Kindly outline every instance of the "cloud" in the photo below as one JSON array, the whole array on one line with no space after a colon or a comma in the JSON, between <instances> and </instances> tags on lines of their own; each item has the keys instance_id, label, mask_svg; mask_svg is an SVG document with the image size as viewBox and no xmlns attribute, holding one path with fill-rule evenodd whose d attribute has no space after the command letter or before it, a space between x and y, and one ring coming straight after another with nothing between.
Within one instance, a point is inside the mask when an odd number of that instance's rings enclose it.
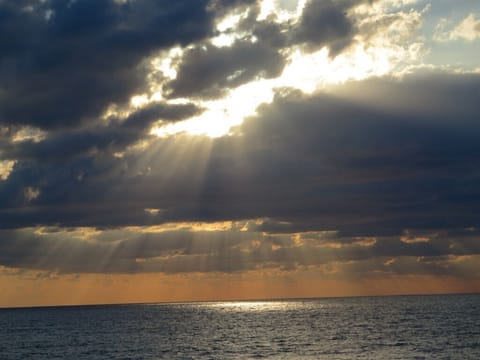
<instances>
[{"instance_id":1,"label":"cloud","mask_svg":"<svg viewBox=\"0 0 480 360\"><path fill-rule=\"evenodd\" d=\"M0 161L0 180L7 180L15 164L15 162L11 160L2 160L4 161Z\"/></svg>"},{"instance_id":2,"label":"cloud","mask_svg":"<svg viewBox=\"0 0 480 360\"><path fill-rule=\"evenodd\" d=\"M327 47L330 57L335 57L352 45L357 36L371 37L382 30L377 21L376 26L368 25L364 15L352 13L352 10L366 2L334 1L310 1L306 3L300 16L296 21L282 21L273 13L264 19L259 18L260 10L259 6L253 6L240 15L237 23L218 33L228 39L227 46L218 46L213 40L213 45L208 42L199 44L187 50L176 61L176 78L164 84L163 89L169 98L184 97L205 98L209 99L225 96L228 91L253 80L274 78L280 75L290 60L291 51L300 48L307 54ZM393 23L405 22L405 17L398 16L383 20L383 26L387 27ZM416 17L402 33L408 33L419 23Z\"/></svg>"},{"instance_id":3,"label":"cloud","mask_svg":"<svg viewBox=\"0 0 480 360\"><path fill-rule=\"evenodd\" d=\"M174 105L158 102L153 102L148 105L132 113L124 119L110 119L110 124L106 126L99 125L81 129L67 130L49 133L45 138L39 141L33 139L11 143L4 146L3 153L4 158L20 160L33 160L43 162L71 161L77 158L89 156L97 156L104 152L111 155L116 152L122 152L129 146L140 140L149 138L149 133L153 124L160 121L167 123L181 120L200 113L202 109L192 104Z\"/></svg>"},{"instance_id":4,"label":"cloud","mask_svg":"<svg viewBox=\"0 0 480 360\"><path fill-rule=\"evenodd\" d=\"M82 124L94 122L112 103L123 104L135 93L145 88L148 69L146 60L157 52L175 45L184 46L209 36L212 32L215 14L207 9L208 1L178 1L174 4L168 1L150 1L142 0L120 3L108 0L85 0L72 2L54 1L21 1L1 1L0 10L2 21L1 30L4 35L1 46L2 60L0 110L0 123L8 125L21 124L45 129L78 127ZM52 16L45 17L47 10Z\"/></svg>"},{"instance_id":5,"label":"cloud","mask_svg":"<svg viewBox=\"0 0 480 360\"><path fill-rule=\"evenodd\" d=\"M66 273L224 272L231 273L269 269L294 272L311 268L324 269L324 276L341 277L422 274L477 276L480 270L473 262L479 255L478 235L480 206L479 111L480 76L476 73L412 70L401 77L383 76L329 87L306 94L291 88L277 88L271 103L261 105L255 113L224 136L216 139L182 133L158 138L151 129L195 117L207 109L221 117L222 110L208 108L210 101L224 97L233 89L256 80L277 78L295 56L323 49L341 62L348 49L381 46L407 53L425 12L378 13L378 8L360 11L365 1L307 1L302 13L285 21L274 14L259 19L260 5L257 1L224 0L212 1L48 1L0 1L0 31L5 35L0 44L0 266ZM476 18L471 14L450 34L467 39L476 28ZM172 62L177 77L159 76L164 59ZM237 23L222 31L218 22L233 14L240 14ZM229 46L217 46L213 39L222 34L230 39ZM146 101L130 101L135 94Z\"/></svg>"},{"instance_id":6,"label":"cloud","mask_svg":"<svg viewBox=\"0 0 480 360\"><path fill-rule=\"evenodd\" d=\"M475 14L471 13L465 18L459 24L452 28L450 28L451 23L448 19L444 18L440 20L436 27L434 35L434 40L442 42L450 41L461 40L472 42L480 38L480 19L477 19Z\"/></svg>"},{"instance_id":7,"label":"cloud","mask_svg":"<svg viewBox=\"0 0 480 360\"><path fill-rule=\"evenodd\" d=\"M267 217L288 222L297 230L328 230L367 235L400 234L405 228L462 228L476 225L480 192L475 185L478 180L478 110L476 96L480 88L480 80L476 74L412 74L401 80L382 78L349 84L327 93L308 95L286 89L279 91L273 103L262 107L230 136L214 139L184 135L170 138L151 138L144 148L125 152L121 158L114 156L121 149L100 131L82 138L76 157L70 160L68 155L62 168L33 158L43 147L57 149L61 157L62 141L74 143L71 137L46 140L37 144L30 152L30 160L19 161L2 185L2 227L22 227L34 224L59 224L63 226L91 226L144 225L169 221L211 221ZM28 212L24 212L22 196L26 187L38 188L40 192ZM163 210L154 216L144 213L147 208ZM97 144L97 151L89 152L88 143Z\"/></svg>"},{"instance_id":8,"label":"cloud","mask_svg":"<svg viewBox=\"0 0 480 360\"><path fill-rule=\"evenodd\" d=\"M347 10L353 6L353 2L345 1L341 2L328 0L329 1L309 1L304 8L300 23L297 29L295 38L298 42L307 44L309 48L318 48L327 45L332 53L336 54L351 43L355 34L353 21L347 17Z\"/></svg>"},{"instance_id":9,"label":"cloud","mask_svg":"<svg viewBox=\"0 0 480 360\"><path fill-rule=\"evenodd\" d=\"M194 229L184 223L184 228L159 230L148 228L135 228L110 230L78 229L63 229L59 228L8 230L0 231L0 264L8 267L64 273L170 273L215 272L232 273L269 268L292 272L314 266L334 266L336 271L326 275L334 278L369 277L384 275L426 274L451 275L467 279L473 275L467 269L473 270L478 274L480 267L473 265L465 266L469 259L480 254L480 246L476 240L479 231L459 230L453 238L448 232L434 232L426 235L426 240L419 242L406 242L403 238L393 237L374 238L368 241L358 238L352 242L348 239L319 233L269 234L232 228L211 230Z\"/></svg>"},{"instance_id":10,"label":"cloud","mask_svg":"<svg viewBox=\"0 0 480 360\"><path fill-rule=\"evenodd\" d=\"M0 124L6 127L29 127L36 130L51 131L89 126L96 123L111 106L124 106L134 94L152 92L152 86L162 87L168 97L192 96L199 98L212 98L224 95L229 89L259 78L273 78L280 74L288 60L288 55L292 47L301 46L318 49L327 46L332 54L337 54L351 43L358 32L356 14L349 13L360 3L348 1L308 2L298 21L293 23L279 22L274 17L258 20L259 4L255 1L178 1L173 4L163 1L153 2L145 0L119 2L114 0L62 2L50 0L41 2L30 0L15 2L10 0L1 2L2 32L6 35L2 43L2 57L0 111ZM237 10L246 11L247 17L232 29L226 31L237 39L231 47L215 47L208 42L220 33L216 26L219 20ZM177 78L169 81L153 74L152 59L162 56L176 46L182 48L183 55L178 61Z\"/></svg>"},{"instance_id":11,"label":"cloud","mask_svg":"<svg viewBox=\"0 0 480 360\"><path fill-rule=\"evenodd\" d=\"M285 60L276 48L267 46L262 42L241 41L235 42L231 47L217 47L210 45L206 45L191 49L185 53L179 65L177 77L165 85L165 89L169 97L187 97L214 98L224 95L228 90L255 79L256 77L269 78L278 76L283 68Z\"/></svg>"},{"instance_id":12,"label":"cloud","mask_svg":"<svg viewBox=\"0 0 480 360\"><path fill-rule=\"evenodd\" d=\"M204 196L210 207L224 213L230 211L233 216L274 217L322 230L355 230L365 232L399 231L403 228L449 226L458 219L466 224L476 224L475 216L469 216L479 196L473 185L477 180L477 175L473 168L477 162L475 154L479 151L475 138L479 130L475 120L478 115L474 100L480 84L477 75L449 75L433 74L429 76L411 76L402 81L386 80L373 80L352 84L350 93L303 95L298 92L279 94L273 104L260 108L258 116L251 118L239 129L245 149L240 155L226 157L229 148L239 148L230 137L218 142L220 156L211 160L211 176ZM462 213L452 214L453 208Z\"/></svg>"}]
</instances>

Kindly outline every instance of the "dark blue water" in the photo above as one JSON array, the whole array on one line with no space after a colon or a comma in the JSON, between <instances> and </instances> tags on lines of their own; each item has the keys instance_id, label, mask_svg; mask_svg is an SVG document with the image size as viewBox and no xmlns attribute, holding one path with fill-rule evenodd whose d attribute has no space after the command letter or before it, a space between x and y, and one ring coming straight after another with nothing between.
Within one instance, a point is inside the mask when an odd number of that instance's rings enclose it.
<instances>
[{"instance_id":1,"label":"dark blue water","mask_svg":"<svg viewBox=\"0 0 480 360\"><path fill-rule=\"evenodd\" d=\"M480 359L480 295L450 295L446 296L412 296L345 298L285 301L165 304L151 305L125 305L16 309L0 309L0 359L223 359Z\"/></svg>"}]
</instances>

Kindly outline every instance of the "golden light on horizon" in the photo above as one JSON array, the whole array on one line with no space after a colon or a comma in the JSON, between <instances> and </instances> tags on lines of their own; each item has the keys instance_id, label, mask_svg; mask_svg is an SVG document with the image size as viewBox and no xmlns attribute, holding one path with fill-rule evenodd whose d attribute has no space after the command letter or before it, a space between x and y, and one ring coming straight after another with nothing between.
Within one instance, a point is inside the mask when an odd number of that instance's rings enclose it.
<instances>
[{"instance_id":1,"label":"golden light on horizon","mask_svg":"<svg viewBox=\"0 0 480 360\"><path fill-rule=\"evenodd\" d=\"M0 299L0 307L102 304L117 303L146 303L203 301L212 302L201 306L211 306L228 311L253 311L273 305L261 299L276 299L349 296L412 294L458 293L475 291L480 292L480 282L473 280L460 281L456 278L426 275L412 276L394 276L386 278L354 280L350 281L323 279L310 273L297 273L293 276L287 273L258 274L254 272L242 274L190 274L186 275L140 274L133 275L121 274L58 274L33 271L20 271L13 269L7 270L0 268L0 287L4 290ZM277 308L280 309L284 303L280 302Z\"/></svg>"}]
</instances>

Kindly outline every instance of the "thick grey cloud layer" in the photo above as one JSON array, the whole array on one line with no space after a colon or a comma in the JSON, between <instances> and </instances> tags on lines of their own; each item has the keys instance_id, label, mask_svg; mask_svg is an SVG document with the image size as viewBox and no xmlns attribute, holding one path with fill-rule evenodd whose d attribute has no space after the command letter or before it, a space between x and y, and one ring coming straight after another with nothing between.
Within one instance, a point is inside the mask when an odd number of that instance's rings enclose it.
<instances>
[{"instance_id":1,"label":"thick grey cloud layer","mask_svg":"<svg viewBox=\"0 0 480 360\"><path fill-rule=\"evenodd\" d=\"M413 75L401 81L380 79L350 85L351 92L340 89L337 93L321 93L309 96L287 90L281 91L272 104L261 107L258 116L248 119L237 131L237 135L216 139L197 138L189 136L154 140L142 152L129 152L122 159L112 155L119 149L113 146L100 154L84 152L59 168L55 165L38 159L20 161L8 179L2 183L2 227L18 227L41 223L65 225L123 225L170 221L241 219L268 217L289 221L300 229L336 230L354 234L399 234L404 228L440 228L477 226L479 209L479 133L477 105L480 80L477 74L459 75L433 73L429 75ZM27 205L23 196L25 187L38 188L40 195ZM164 210L153 217L144 213L144 208L156 208ZM25 154L31 145L25 144Z\"/></svg>"},{"instance_id":2,"label":"thick grey cloud layer","mask_svg":"<svg viewBox=\"0 0 480 360\"><path fill-rule=\"evenodd\" d=\"M54 1L0 1L0 103L0 161L15 161L12 172L0 178L0 265L65 272L139 272L240 271L272 266L287 269L353 261L348 274L367 272L465 274L465 268L453 270L456 257L479 255L477 230L480 226L480 145L479 75L441 72L414 73L402 79L380 78L342 85L329 91L306 95L291 89L278 89L273 103L260 106L259 111L227 136L216 139L186 135L158 138L149 132L154 124L181 121L204 111L193 103L180 105L169 102L171 98L209 99L224 95L230 89L255 79L279 76L293 46L309 52L326 46L333 57L350 46L360 30L350 11L362 1L308 1L299 22L277 23L270 18L259 21L257 1L222 0L214 1L112 1L102 0ZM101 117L111 104L127 109L130 97L148 88L149 58L174 46L182 46L184 53L178 61L178 78L160 84L168 100L150 104L125 115ZM268 219L246 231L177 231L148 235L111 229L133 225L147 226L169 222L260 219ZM234 8L251 9L236 29L241 33L231 47L215 47L208 41L217 34L216 23ZM109 229L90 242L57 231L41 236L34 230L35 226L84 227ZM14 136L26 126L43 131L42 137L18 141ZM402 241L406 230L429 234L429 241ZM359 243L362 237L376 238L369 246ZM336 234L325 241L325 230ZM293 240L296 234L303 239L300 245Z\"/></svg>"},{"instance_id":3,"label":"thick grey cloud layer","mask_svg":"<svg viewBox=\"0 0 480 360\"><path fill-rule=\"evenodd\" d=\"M100 154L106 151L110 155L115 152L123 151L127 147L140 140L150 138L149 131L153 123L160 121L171 122L182 120L201 113L202 109L192 104L180 105L170 105L163 103L150 103L149 105L131 114L124 119L109 119L109 125L102 125L79 129L50 132L43 141L38 142L31 140L4 145L3 153L4 157L20 160L31 160L45 162L71 161L77 158Z\"/></svg>"},{"instance_id":4,"label":"thick grey cloud layer","mask_svg":"<svg viewBox=\"0 0 480 360\"><path fill-rule=\"evenodd\" d=\"M145 88L146 65L145 60L157 51L176 45L184 46L203 39L212 34L216 8L223 9L234 4L221 2L210 8L208 0L190 1L153 1L143 0L116 2L112 0L48 1L41 2L34 0L17 1L5 0L0 3L0 30L3 36L0 45L0 122L7 125L26 124L46 129L72 127L92 121L112 103L124 103L131 95Z\"/></svg>"}]
</instances>

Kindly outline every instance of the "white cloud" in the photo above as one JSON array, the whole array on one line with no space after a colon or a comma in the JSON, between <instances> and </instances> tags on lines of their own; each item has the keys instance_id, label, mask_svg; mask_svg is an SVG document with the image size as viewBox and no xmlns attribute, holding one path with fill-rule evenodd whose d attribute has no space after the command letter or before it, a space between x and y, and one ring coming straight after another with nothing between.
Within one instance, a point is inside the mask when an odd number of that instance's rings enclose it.
<instances>
[{"instance_id":1,"label":"white cloud","mask_svg":"<svg viewBox=\"0 0 480 360\"><path fill-rule=\"evenodd\" d=\"M458 40L470 41L475 41L476 39L480 39L480 19L476 18L475 14L470 13L467 17L456 26L452 28L452 23L448 20L446 18L442 18L437 25L434 35L434 40L442 42Z\"/></svg>"}]
</instances>

